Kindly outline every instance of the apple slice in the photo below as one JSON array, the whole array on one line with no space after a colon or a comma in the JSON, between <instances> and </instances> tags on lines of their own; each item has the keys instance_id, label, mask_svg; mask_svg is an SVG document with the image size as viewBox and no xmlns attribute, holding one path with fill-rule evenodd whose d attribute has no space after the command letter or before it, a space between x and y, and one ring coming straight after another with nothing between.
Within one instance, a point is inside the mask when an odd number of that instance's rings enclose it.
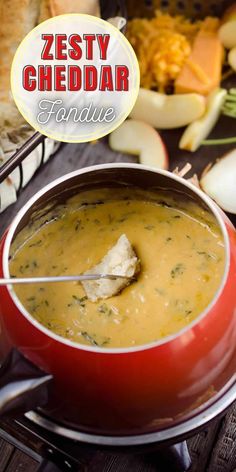
<instances>
[{"instance_id":1,"label":"apple slice","mask_svg":"<svg viewBox=\"0 0 236 472\"><path fill-rule=\"evenodd\" d=\"M214 164L202 177L200 181L200 184L203 190L224 210L231 213L236 214L236 149L233 149Z\"/></svg>"},{"instance_id":2,"label":"apple slice","mask_svg":"<svg viewBox=\"0 0 236 472\"><path fill-rule=\"evenodd\" d=\"M228 55L228 62L231 67L235 72L236 70L236 46L234 47L230 50L230 51Z\"/></svg>"},{"instance_id":3,"label":"apple slice","mask_svg":"<svg viewBox=\"0 0 236 472\"><path fill-rule=\"evenodd\" d=\"M219 32L219 38L221 42L225 48L230 49L236 46L236 20L232 20L225 23L220 27Z\"/></svg>"},{"instance_id":4,"label":"apple slice","mask_svg":"<svg viewBox=\"0 0 236 472\"><path fill-rule=\"evenodd\" d=\"M179 148L187 150L193 152L197 150L201 143L209 134L214 127L220 115L222 107L224 103L227 92L225 89L218 88L213 91L208 95L206 110L203 116L199 119L190 124L185 130L180 140L179 144Z\"/></svg>"},{"instance_id":5,"label":"apple slice","mask_svg":"<svg viewBox=\"0 0 236 472\"><path fill-rule=\"evenodd\" d=\"M110 146L113 150L131 154L138 155L140 163L146 165L156 167L162 169L168 169L168 155L164 144L159 134L154 128L142 121L129 119L121 124L121 126L111 133L109 137L109 142Z\"/></svg>"},{"instance_id":6,"label":"apple slice","mask_svg":"<svg viewBox=\"0 0 236 472\"><path fill-rule=\"evenodd\" d=\"M203 96L196 93L189 93L183 94L167 95L157 92L140 88L138 97L130 115L131 118L144 121L155 128L162 129L169 129L181 127L187 125L202 116L205 110L205 99Z\"/></svg>"}]
</instances>

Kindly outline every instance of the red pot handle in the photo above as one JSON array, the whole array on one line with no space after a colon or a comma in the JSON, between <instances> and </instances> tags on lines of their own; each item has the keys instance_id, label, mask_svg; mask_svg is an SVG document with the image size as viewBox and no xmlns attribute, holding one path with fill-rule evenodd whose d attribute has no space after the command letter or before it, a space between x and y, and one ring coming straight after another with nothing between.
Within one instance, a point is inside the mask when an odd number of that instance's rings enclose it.
<instances>
[{"instance_id":1,"label":"red pot handle","mask_svg":"<svg viewBox=\"0 0 236 472\"><path fill-rule=\"evenodd\" d=\"M0 368L0 416L4 415L11 416L16 416L46 404L48 400L48 389L53 377L40 369L24 357L20 352L15 349L13 349L4 361Z\"/></svg>"}]
</instances>

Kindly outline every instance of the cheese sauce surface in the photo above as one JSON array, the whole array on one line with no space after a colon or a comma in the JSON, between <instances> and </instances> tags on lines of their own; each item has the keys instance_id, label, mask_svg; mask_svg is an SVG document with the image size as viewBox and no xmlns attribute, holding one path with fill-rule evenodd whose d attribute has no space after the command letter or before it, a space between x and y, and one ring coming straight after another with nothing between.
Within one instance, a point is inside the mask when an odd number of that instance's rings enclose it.
<instances>
[{"instance_id":1,"label":"cheese sauce surface","mask_svg":"<svg viewBox=\"0 0 236 472\"><path fill-rule=\"evenodd\" d=\"M59 335L79 343L107 348L136 346L154 341L177 332L194 320L210 303L219 287L224 270L225 258L223 237L215 217L194 203L161 194L154 194L132 189L102 189L83 192L71 198L63 205L57 207L48 214L22 230L13 242L10 263L11 276L18 277L80 274L88 270L99 262L122 234L126 234L140 260L141 270L137 280L119 294L108 299L92 302L88 300L81 284L76 282L26 285L15 286L15 292L30 314L46 327Z\"/></svg>"}]
</instances>

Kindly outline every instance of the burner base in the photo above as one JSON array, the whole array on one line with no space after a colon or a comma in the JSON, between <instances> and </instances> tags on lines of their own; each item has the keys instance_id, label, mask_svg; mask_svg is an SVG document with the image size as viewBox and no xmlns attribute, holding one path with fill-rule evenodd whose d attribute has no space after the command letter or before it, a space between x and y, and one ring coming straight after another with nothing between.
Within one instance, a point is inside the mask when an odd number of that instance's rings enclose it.
<instances>
[{"instance_id":1,"label":"burner base","mask_svg":"<svg viewBox=\"0 0 236 472\"><path fill-rule=\"evenodd\" d=\"M94 447L105 448L112 450L122 449L137 452L142 448L148 448L150 450L159 446L163 447L178 443L202 429L215 418L223 415L236 398L236 381L226 389L223 394L221 391L213 403L201 410L192 417L172 426L167 427L161 430L139 435L113 436L89 433L80 430L75 428L69 428L44 415L40 410L36 411L30 411L25 415L27 419L44 429L57 435L83 443L93 445Z\"/></svg>"},{"instance_id":2,"label":"burner base","mask_svg":"<svg viewBox=\"0 0 236 472\"><path fill-rule=\"evenodd\" d=\"M187 472L191 465L191 460L188 449L186 441L169 447L158 450L156 453L152 453L149 457L149 461L154 464L159 472L166 472L168 469L168 472ZM71 460L64 460L62 464L61 456L54 452L55 453L51 453L50 460L44 459L37 470L37 472L64 472L67 470L66 467L72 472L78 472L78 464L73 464Z\"/></svg>"}]
</instances>

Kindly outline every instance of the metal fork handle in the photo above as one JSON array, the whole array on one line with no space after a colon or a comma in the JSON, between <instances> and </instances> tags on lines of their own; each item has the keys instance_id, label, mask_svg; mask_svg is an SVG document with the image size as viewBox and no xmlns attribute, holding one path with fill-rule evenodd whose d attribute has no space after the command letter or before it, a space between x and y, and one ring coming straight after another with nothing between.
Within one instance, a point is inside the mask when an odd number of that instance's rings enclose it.
<instances>
[{"instance_id":1,"label":"metal fork handle","mask_svg":"<svg viewBox=\"0 0 236 472\"><path fill-rule=\"evenodd\" d=\"M118 278L126 279L130 277L121 275L111 274L83 274L81 275L63 276L41 277L13 278L15 277L9 278L0 278L0 286L4 285L13 284L22 284L43 283L48 283L78 281L87 281L92 280L107 279L114 280Z\"/></svg>"}]
</instances>

